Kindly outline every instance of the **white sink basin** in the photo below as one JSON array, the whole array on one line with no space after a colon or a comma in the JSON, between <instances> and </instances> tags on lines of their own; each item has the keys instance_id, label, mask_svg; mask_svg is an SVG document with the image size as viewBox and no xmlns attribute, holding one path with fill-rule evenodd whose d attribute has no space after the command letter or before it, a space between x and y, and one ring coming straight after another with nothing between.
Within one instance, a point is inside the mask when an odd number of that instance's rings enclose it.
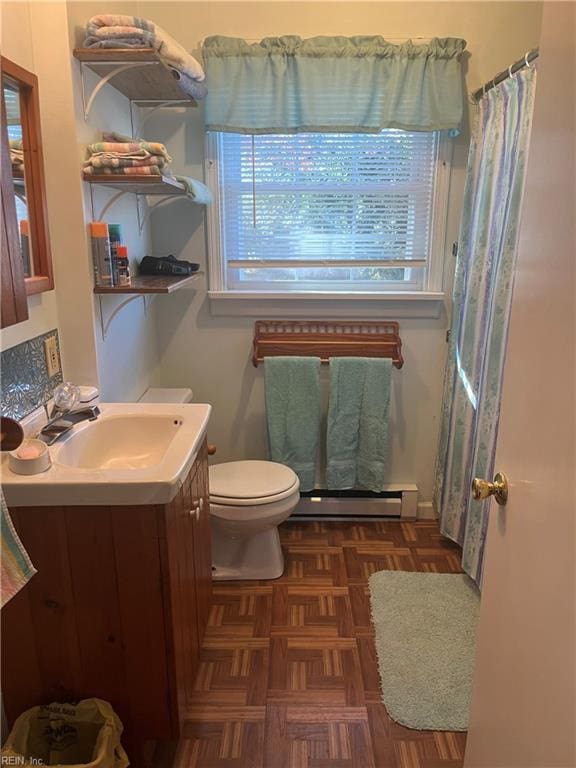
<instances>
[{"instance_id":1,"label":"white sink basin","mask_svg":"<svg viewBox=\"0 0 576 768\"><path fill-rule=\"evenodd\" d=\"M134 404L102 404L99 419L76 424L72 432L49 448L53 466L45 472L31 476L17 475L10 470L5 455L2 460L2 483L8 505L16 506L81 505L126 505L167 503L174 497L187 474L205 437L211 406L203 404L168 404L138 403Z\"/></svg>"},{"instance_id":2,"label":"white sink basin","mask_svg":"<svg viewBox=\"0 0 576 768\"><path fill-rule=\"evenodd\" d=\"M85 428L76 430L62 444L59 450L55 451L55 459L60 465L89 469L140 469L158 465L162 460L168 448L183 424L181 417L169 415L154 415L149 413L137 415L119 415L100 418L96 421L87 423Z\"/></svg>"}]
</instances>

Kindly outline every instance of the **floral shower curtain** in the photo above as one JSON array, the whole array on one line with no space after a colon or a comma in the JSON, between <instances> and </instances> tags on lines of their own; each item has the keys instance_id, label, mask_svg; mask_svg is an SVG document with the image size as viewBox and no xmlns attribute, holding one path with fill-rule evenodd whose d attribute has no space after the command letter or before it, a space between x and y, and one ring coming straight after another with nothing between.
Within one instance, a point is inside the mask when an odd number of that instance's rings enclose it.
<instances>
[{"instance_id":1,"label":"floral shower curtain","mask_svg":"<svg viewBox=\"0 0 576 768\"><path fill-rule=\"evenodd\" d=\"M445 378L443 411L434 496L435 507L440 517L442 533L463 546L462 568L480 585L488 515L488 502L476 502L470 497L472 477L492 478L498 426L501 389L518 233L536 79L536 69L530 68L518 73L492 89L480 100L477 126L471 142L460 231L449 354Z\"/></svg>"}]
</instances>

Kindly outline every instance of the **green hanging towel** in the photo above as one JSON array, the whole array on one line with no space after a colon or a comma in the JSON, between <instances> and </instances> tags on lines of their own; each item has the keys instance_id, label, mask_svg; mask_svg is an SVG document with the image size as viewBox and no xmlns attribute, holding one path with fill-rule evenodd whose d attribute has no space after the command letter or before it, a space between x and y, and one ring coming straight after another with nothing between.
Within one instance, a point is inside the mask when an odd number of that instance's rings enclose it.
<instances>
[{"instance_id":1,"label":"green hanging towel","mask_svg":"<svg viewBox=\"0 0 576 768\"><path fill-rule=\"evenodd\" d=\"M301 492L314 489L316 464L320 430L320 384L319 379L320 359L313 357L279 357L264 358L267 421L271 460L287 465L299 476Z\"/></svg>"},{"instance_id":2,"label":"green hanging towel","mask_svg":"<svg viewBox=\"0 0 576 768\"><path fill-rule=\"evenodd\" d=\"M358 487L377 492L381 491L384 483L388 454L388 423L392 360L379 358L335 357L330 360L330 396L327 435L327 484L329 489L342 490Z\"/></svg>"}]
</instances>

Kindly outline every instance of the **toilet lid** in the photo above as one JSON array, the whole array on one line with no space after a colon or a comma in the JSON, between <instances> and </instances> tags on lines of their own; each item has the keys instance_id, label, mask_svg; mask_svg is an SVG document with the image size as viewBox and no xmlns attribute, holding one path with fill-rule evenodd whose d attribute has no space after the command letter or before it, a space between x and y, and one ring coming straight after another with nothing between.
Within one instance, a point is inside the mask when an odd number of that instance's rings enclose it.
<instances>
[{"instance_id":1,"label":"toilet lid","mask_svg":"<svg viewBox=\"0 0 576 768\"><path fill-rule=\"evenodd\" d=\"M279 463L264 461L245 461L229 462L210 466L210 498L229 499L260 499L274 497L293 490L298 481L296 474L289 468Z\"/></svg>"}]
</instances>

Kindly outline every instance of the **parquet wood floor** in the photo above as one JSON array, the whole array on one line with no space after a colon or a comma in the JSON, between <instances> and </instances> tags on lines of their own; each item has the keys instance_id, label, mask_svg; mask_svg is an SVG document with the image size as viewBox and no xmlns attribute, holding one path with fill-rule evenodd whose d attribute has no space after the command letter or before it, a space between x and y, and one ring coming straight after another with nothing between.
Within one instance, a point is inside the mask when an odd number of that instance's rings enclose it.
<instances>
[{"instance_id":1,"label":"parquet wood floor","mask_svg":"<svg viewBox=\"0 0 576 768\"><path fill-rule=\"evenodd\" d=\"M387 569L460 573L460 549L440 536L436 522L390 522L358 523L285 523L280 530L287 563L284 576L273 582L216 583L195 694L174 764L176 768L461 768L463 761L466 734L412 731L390 720L382 703L372 625L370 618L367 580L372 572Z\"/></svg>"}]
</instances>

